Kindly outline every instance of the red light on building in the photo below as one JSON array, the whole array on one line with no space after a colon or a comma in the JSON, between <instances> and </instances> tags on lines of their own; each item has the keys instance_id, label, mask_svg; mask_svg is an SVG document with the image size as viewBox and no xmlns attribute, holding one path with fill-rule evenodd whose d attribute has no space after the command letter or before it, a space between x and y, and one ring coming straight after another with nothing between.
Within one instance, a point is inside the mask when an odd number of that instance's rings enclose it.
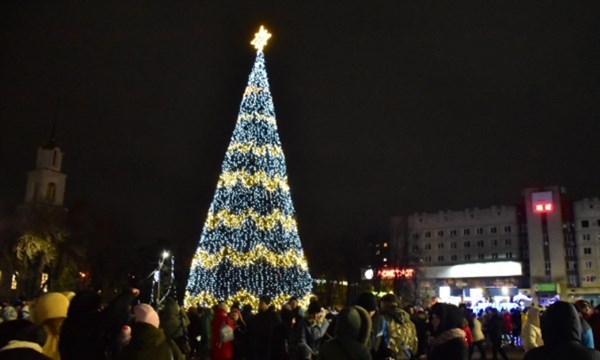
<instances>
[{"instance_id":1,"label":"red light on building","mask_svg":"<svg viewBox=\"0 0 600 360\"><path fill-rule=\"evenodd\" d=\"M414 269L408 268L387 268L385 269L380 269L377 274L381 279L393 279L405 277L406 278L412 278L414 275Z\"/></svg>"},{"instance_id":2,"label":"red light on building","mask_svg":"<svg viewBox=\"0 0 600 360\"><path fill-rule=\"evenodd\" d=\"M553 210L553 204L551 203L539 203L534 205L534 212L539 213L545 213L552 212Z\"/></svg>"},{"instance_id":3,"label":"red light on building","mask_svg":"<svg viewBox=\"0 0 600 360\"><path fill-rule=\"evenodd\" d=\"M551 191L545 191L541 192L535 192L531 194L532 208L534 213L548 213L554 211L553 200L553 195Z\"/></svg>"}]
</instances>

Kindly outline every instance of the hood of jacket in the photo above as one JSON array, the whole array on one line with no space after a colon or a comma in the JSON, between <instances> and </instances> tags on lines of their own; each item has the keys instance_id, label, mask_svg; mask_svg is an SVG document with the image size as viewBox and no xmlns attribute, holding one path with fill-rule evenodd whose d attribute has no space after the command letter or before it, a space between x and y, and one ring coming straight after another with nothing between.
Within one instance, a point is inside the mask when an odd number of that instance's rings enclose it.
<instances>
[{"instance_id":1,"label":"hood of jacket","mask_svg":"<svg viewBox=\"0 0 600 360\"><path fill-rule=\"evenodd\" d=\"M350 307L346 307L339 313L335 336L342 342L356 342L362 344L367 344L371 331L371 318L365 309L359 306L354 306Z\"/></svg>"},{"instance_id":2,"label":"hood of jacket","mask_svg":"<svg viewBox=\"0 0 600 360\"><path fill-rule=\"evenodd\" d=\"M136 322L131 326L132 332L130 345L134 347L143 348L152 348L160 346L165 343L166 339L165 335L162 329L159 329L150 324L141 322Z\"/></svg>"},{"instance_id":3,"label":"hood of jacket","mask_svg":"<svg viewBox=\"0 0 600 360\"><path fill-rule=\"evenodd\" d=\"M542 336L544 343L549 345L574 341L581 342L581 325L578 313L574 306L568 302L558 301L550 306L544 314L541 323Z\"/></svg>"},{"instance_id":4,"label":"hood of jacket","mask_svg":"<svg viewBox=\"0 0 600 360\"><path fill-rule=\"evenodd\" d=\"M538 327L540 327L540 314L542 309L536 306L534 306L529 309L527 316L527 322Z\"/></svg>"}]
</instances>

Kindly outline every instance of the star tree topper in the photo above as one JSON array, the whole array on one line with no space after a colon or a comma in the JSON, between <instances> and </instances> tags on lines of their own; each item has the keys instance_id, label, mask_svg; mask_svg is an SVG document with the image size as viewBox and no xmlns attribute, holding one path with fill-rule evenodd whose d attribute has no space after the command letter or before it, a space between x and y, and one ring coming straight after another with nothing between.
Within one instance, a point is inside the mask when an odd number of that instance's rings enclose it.
<instances>
[{"instance_id":1,"label":"star tree topper","mask_svg":"<svg viewBox=\"0 0 600 360\"><path fill-rule=\"evenodd\" d=\"M261 25L259 32L256 33L254 38L250 45L252 45L261 53L268 40L272 35L271 33L270 33Z\"/></svg>"}]
</instances>

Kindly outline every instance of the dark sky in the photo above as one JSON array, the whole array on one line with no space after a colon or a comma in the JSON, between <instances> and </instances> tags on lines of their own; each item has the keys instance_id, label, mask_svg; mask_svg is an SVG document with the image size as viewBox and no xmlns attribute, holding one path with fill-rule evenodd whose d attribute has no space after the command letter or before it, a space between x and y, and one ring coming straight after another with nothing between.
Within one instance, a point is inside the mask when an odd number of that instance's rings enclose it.
<instances>
[{"instance_id":1,"label":"dark sky","mask_svg":"<svg viewBox=\"0 0 600 360\"><path fill-rule=\"evenodd\" d=\"M207 213L255 54L249 43L261 23L274 34L264 52L302 240L311 262L330 244L366 236L391 215L516 203L523 187L562 184L573 199L600 196L600 2L566 1L365 1L350 5L348 1L232 2L189 1L3 1L0 10L0 203L15 204L24 199L26 172L34 167L37 146L49 139L53 119L58 112L57 140L65 154L63 171L68 174L67 204L83 200L99 208L108 209L128 224L140 239L165 238L194 250Z\"/></svg>"}]
</instances>

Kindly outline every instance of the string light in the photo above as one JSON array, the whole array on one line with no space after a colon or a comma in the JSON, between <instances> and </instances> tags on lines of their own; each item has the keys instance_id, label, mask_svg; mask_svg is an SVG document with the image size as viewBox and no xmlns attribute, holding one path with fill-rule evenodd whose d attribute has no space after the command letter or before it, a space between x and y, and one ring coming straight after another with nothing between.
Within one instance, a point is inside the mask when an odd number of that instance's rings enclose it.
<instances>
[{"instance_id":1,"label":"string light","mask_svg":"<svg viewBox=\"0 0 600 360\"><path fill-rule=\"evenodd\" d=\"M238 252L227 246L223 247L216 253L211 254L205 251L200 251L195 254L192 261L192 267L201 266L207 269L215 268L224 258L233 266L248 266L254 263L263 260L271 266L285 268L294 266L298 266L305 270L308 269L307 261L302 252L291 250L284 253L279 253L268 250L263 245L259 245L249 252Z\"/></svg>"},{"instance_id":2,"label":"string light","mask_svg":"<svg viewBox=\"0 0 600 360\"><path fill-rule=\"evenodd\" d=\"M258 51L242 100L235 128L223 162L221 174L208 213L197 250L193 258L185 297L186 305L211 306L222 300L229 306L235 301L256 305L261 295L270 295L275 306L281 306L291 296L297 296L304 304L308 302L312 285L307 263L298 234L294 208L288 183L285 159L277 129L277 124L262 50L271 35L262 27L252 43Z\"/></svg>"}]
</instances>

